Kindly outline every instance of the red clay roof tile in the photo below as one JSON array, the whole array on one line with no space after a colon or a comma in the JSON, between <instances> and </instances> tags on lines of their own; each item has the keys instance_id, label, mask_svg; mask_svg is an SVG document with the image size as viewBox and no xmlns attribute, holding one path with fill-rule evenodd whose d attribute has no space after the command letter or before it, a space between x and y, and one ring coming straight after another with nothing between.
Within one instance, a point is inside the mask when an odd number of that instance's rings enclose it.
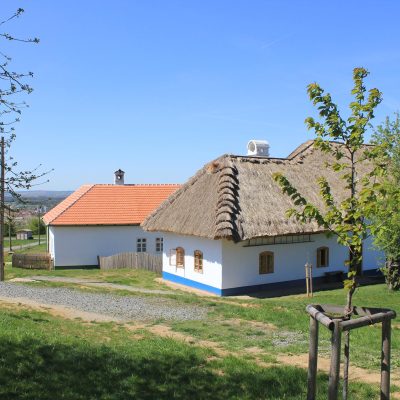
<instances>
[{"instance_id":1,"label":"red clay roof tile","mask_svg":"<svg viewBox=\"0 0 400 400\"><path fill-rule=\"evenodd\" d=\"M134 225L139 224L156 208L174 192L181 186L174 184L120 185L104 185L84 185L43 216L44 224L51 225Z\"/></svg>"}]
</instances>

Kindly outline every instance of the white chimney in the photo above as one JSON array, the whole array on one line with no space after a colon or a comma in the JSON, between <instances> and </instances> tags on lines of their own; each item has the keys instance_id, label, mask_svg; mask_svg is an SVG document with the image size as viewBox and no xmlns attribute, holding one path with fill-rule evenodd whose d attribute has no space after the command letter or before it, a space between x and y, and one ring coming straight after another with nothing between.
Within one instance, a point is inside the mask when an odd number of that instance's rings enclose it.
<instances>
[{"instance_id":1,"label":"white chimney","mask_svg":"<svg viewBox=\"0 0 400 400\"><path fill-rule=\"evenodd\" d=\"M269 143L265 140L250 140L247 145L247 155L250 156L269 157Z\"/></svg>"},{"instance_id":2,"label":"white chimney","mask_svg":"<svg viewBox=\"0 0 400 400\"><path fill-rule=\"evenodd\" d=\"M114 178L114 184L117 185L124 185L124 176L125 172L120 169L118 169L118 170L114 172L115 177Z\"/></svg>"}]
</instances>

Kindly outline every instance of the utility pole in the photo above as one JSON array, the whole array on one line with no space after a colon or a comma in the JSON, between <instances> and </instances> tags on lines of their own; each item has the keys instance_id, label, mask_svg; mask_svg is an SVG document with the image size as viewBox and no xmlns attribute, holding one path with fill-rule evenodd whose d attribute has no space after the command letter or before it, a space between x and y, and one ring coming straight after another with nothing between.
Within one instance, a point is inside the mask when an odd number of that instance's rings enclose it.
<instances>
[{"instance_id":1,"label":"utility pole","mask_svg":"<svg viewBox=\"0 0 400 400\"><path fill-rule=\"evenodd\" d=\"M0 180L0 281L4 281L5 277L4 266L5 266L4 259L4 207L5 203L4 199L5 193L5 143L4 138L2 135L0 144L1 150L1 157L0 161L1 165Z\"/></svg>"}]
</instances>

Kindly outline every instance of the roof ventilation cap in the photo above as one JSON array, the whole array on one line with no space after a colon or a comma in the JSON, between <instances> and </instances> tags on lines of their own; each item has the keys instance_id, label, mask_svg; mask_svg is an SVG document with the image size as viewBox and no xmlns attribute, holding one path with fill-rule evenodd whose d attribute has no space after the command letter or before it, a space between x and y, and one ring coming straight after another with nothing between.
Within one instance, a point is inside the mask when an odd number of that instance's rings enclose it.
<instances>
[{"instance_id":1,"label":"roof ventilation cap","mask_svg":"<svg viewBox=\"0 0 400 400\"><path fill-rule=\"evenodd\" d=\"M250 140L247 145L247 155L250 156L269 157L269 143L265 140Z\"/></svg>"}]
</instances>

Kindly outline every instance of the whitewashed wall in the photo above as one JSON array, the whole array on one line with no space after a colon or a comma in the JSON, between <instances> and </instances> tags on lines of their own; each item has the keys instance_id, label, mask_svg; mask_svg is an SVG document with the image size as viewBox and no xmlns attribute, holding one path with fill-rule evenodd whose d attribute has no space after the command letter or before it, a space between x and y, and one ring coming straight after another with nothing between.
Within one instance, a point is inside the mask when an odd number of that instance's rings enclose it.
<instances>
[{"instance_id":1,"label":"whitewashed wall","mask_svg":"<svg viewBox=\"0 0 400 400\"><path fill-rule=\"evenodd\" d=\"M346 271L345 261L348 259L348 251L345 247L338 245L335 237L327 238L325 234L311 235L312 242L293 244L270 245L249 247L243 247L243 243L235 243L225 240L222 243L222 262L223 266L222 281L222 289L273 283L301 279L305 279L305 272L304 265L308 260L313 266L313 277L323 276L325 272L341 270ZM259 274L259 253L265 251L270 251L274 252L274 273L268 274ZM382 254L371 249L370 243L366 243L364 247L364 255L363 270L376 269L378 266L376 261ZM325 246L329 247L329 267L323 268L316 268L316 253L317 247Z\"/></svg>"},{"instance_id":2,"label":"whitewashed wall","mask_svg":"<svg viewBox=\"0 0 400 400\"><path fill-rule=\"evenodd\" d=\"M373 269L384 266L385 258L384 252L376 251L373 245L373 241L372 237L371 237L364 241L363 246L363 269L366 270Z\"/></svg>"},{"instance_id":3,"label":"whitewashed wall","mask_svg":"<svg viewBox=\"0 0 400 400\"><path fill-rule=\"evenodd\" d=\"M221 289L222 279L222 249L220 240L211 240L199 237L178 235L164 232L163 272L187 279L217 288ZM170 254L178 247L182 247L185 251L185 268L180 268L170 264ZM194 250L199 250L203 252L203 273L194 272Z\"/></svg>"},{"instance_id":4,"label":"whitewashed wall","mask_svg":"<svg viewBox=\"0 0 400 400\"><path fill-rule=\"evenodd\" d=\"M123 252L136 252L136 240L139 238L147 238L147 253L156 254L155 247L155 241L157 237L162 237L161 233L146 232L139 226L77 226L71 227L49 226L49 251L54 261L55 267L70 266L91 266L98 265L97 256L107 256Z\"/></svg>"}]
</instances>

